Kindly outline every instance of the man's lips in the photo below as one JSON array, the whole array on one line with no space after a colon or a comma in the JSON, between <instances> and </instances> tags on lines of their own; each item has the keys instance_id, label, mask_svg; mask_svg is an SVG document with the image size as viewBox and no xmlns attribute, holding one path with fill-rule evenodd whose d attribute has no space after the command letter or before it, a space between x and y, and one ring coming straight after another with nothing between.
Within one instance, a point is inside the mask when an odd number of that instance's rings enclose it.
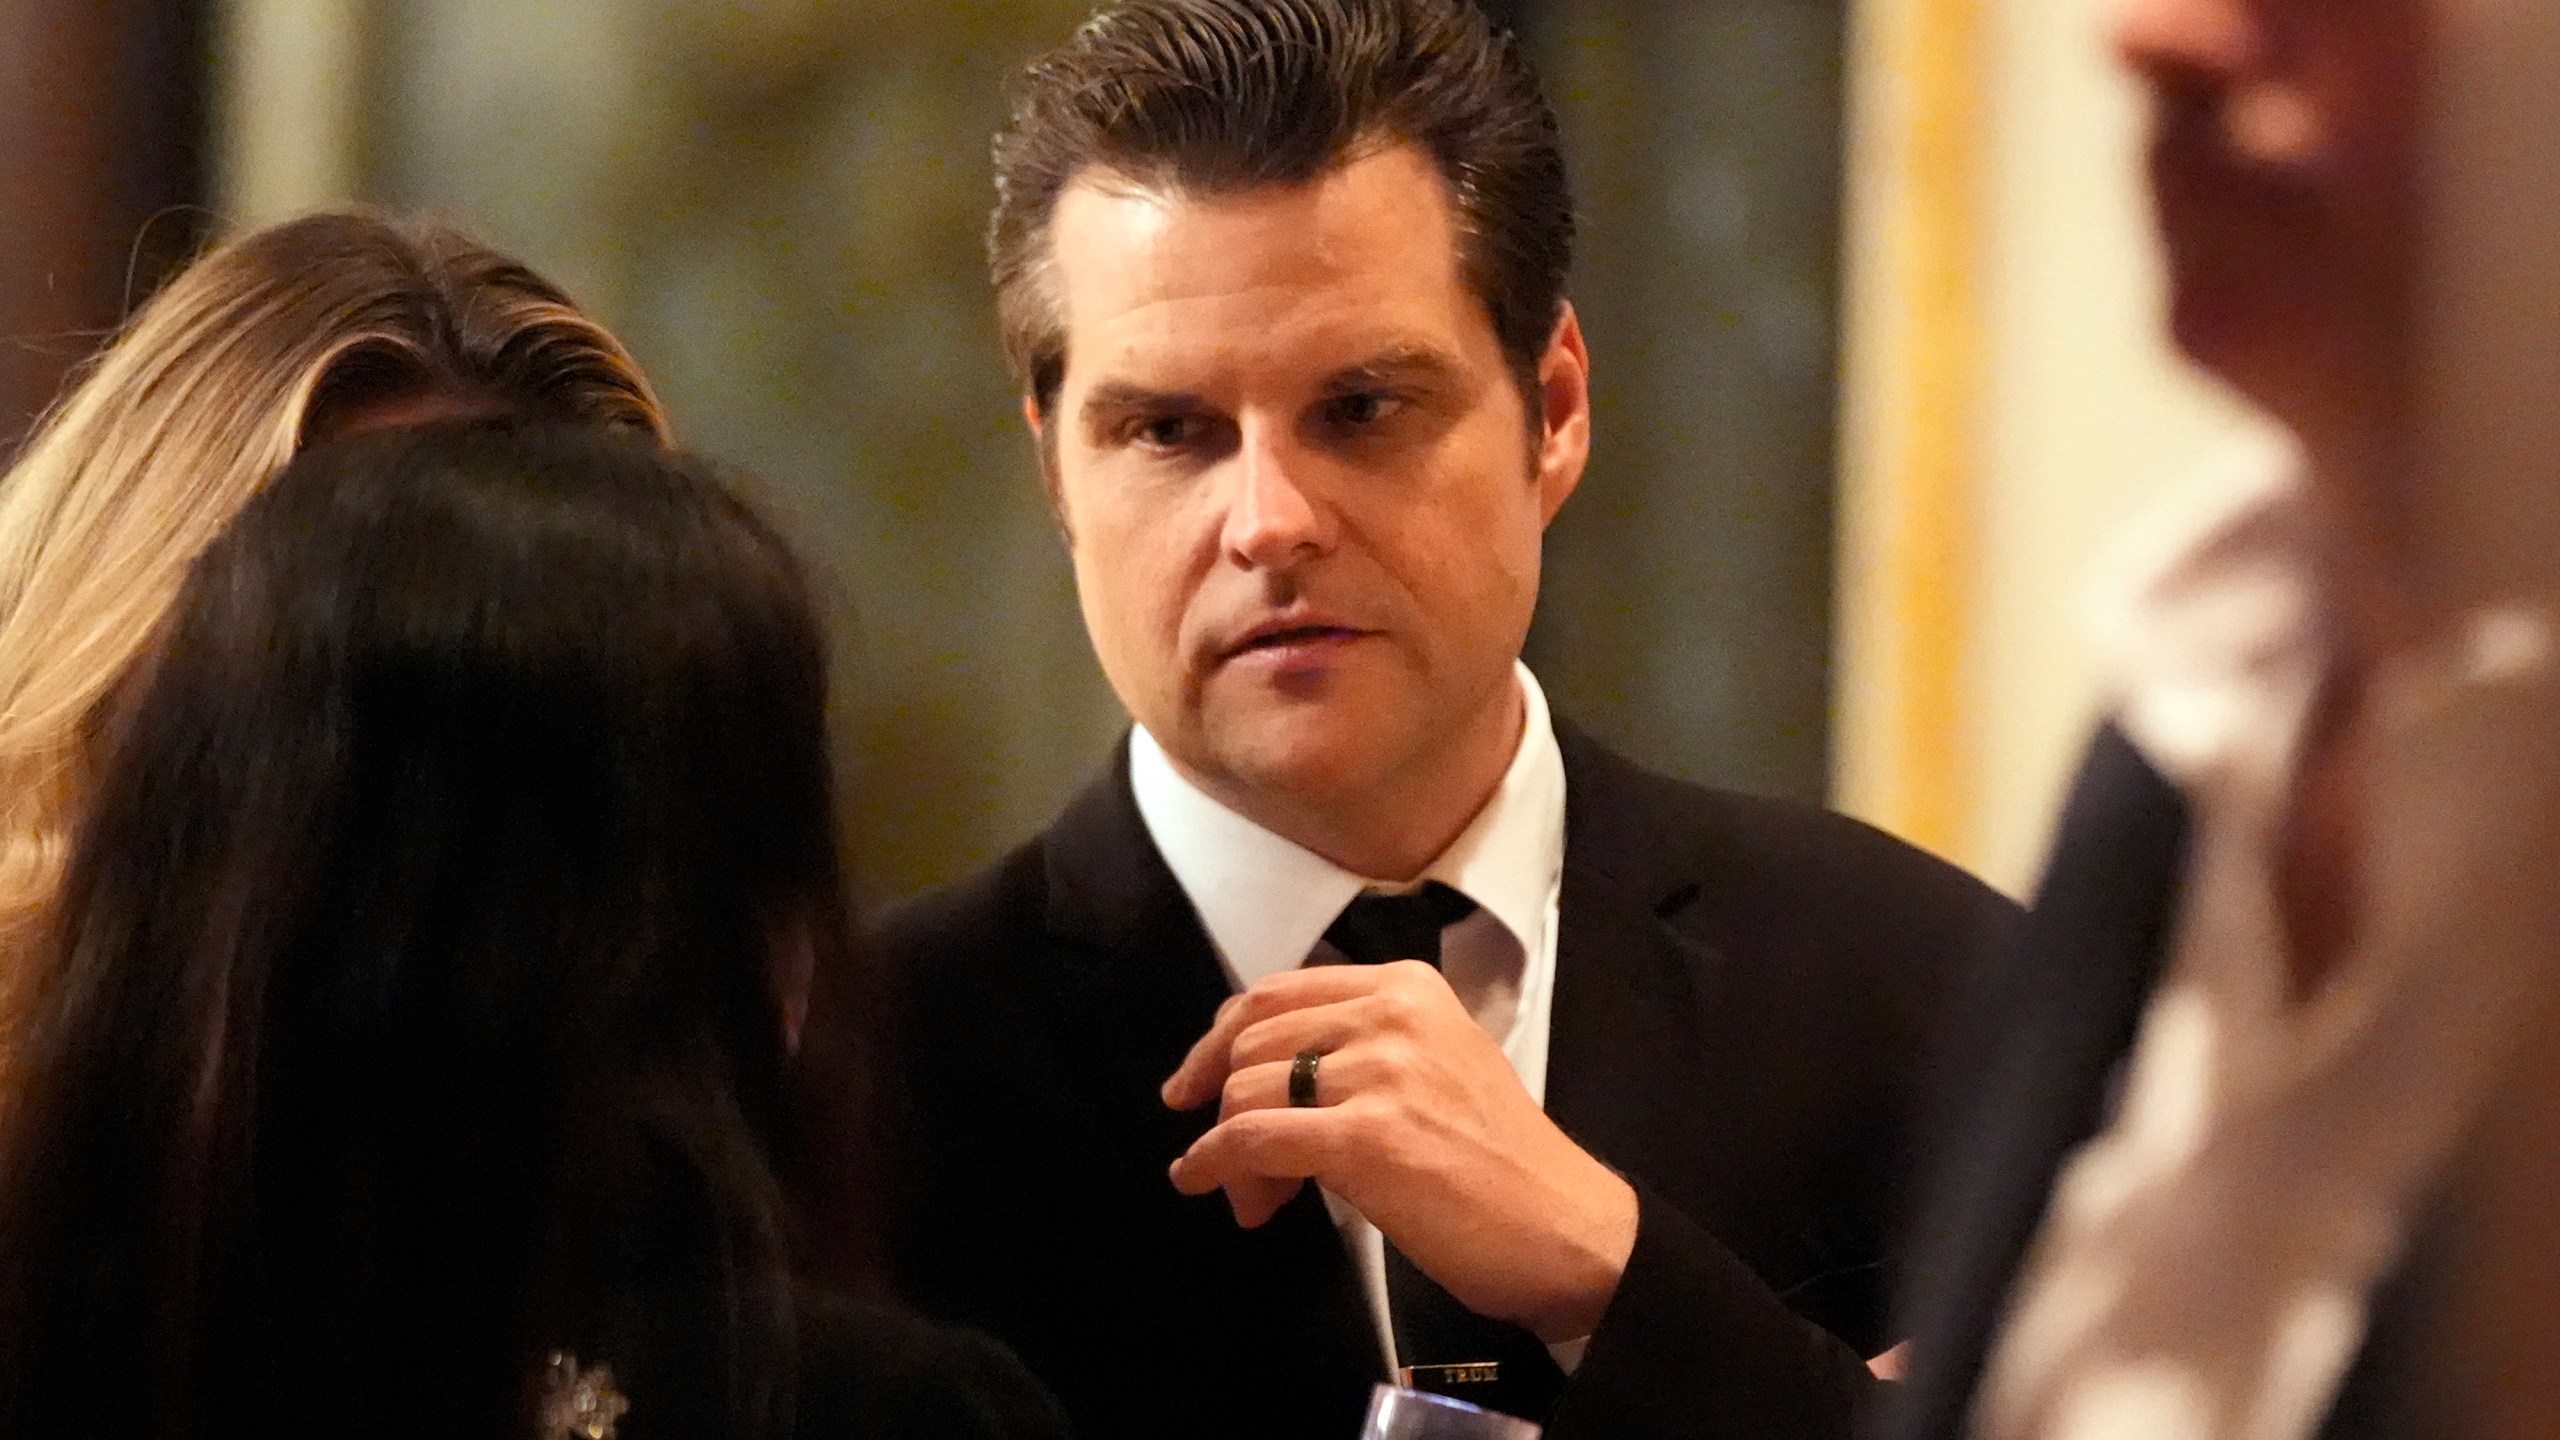
<instances>
[{"instance_id":1,"label":"man's lips","mask_svg":"<svg viewBox=\"0 0 2560 1440\"><path fill-rule=\"evenodd\" d=\"M1324 621L1301 621L1272 622L1257 627L1227 649L1223 658L1230 660L1262 652L1297 650L1346 643L1372 633L1355 627Z\"/></svg>"}]
</instances>

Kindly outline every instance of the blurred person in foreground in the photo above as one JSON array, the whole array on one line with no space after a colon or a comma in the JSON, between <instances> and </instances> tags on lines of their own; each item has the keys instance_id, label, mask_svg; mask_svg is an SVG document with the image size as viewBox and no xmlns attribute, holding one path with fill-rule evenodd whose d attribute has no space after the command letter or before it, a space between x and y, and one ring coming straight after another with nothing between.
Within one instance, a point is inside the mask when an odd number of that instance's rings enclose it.
<instances>
[{"instance_id":1,"label":"blurred person in foreground","mask_svg":"<svg viewBox=\"0 0 2560 1440\"><path fill-rule=\"evenodd\" d=\"M1839 816L1650 775L1555 717L1519 655L1537 594L1543 530L1581 480L1590 441L1589 356L1564 290L1574 226L1553 116L1518 49L1465 0L1146 0L1107 7L1020 76L998 152L992 262L1004 331L1102 668L1138 724L1102 776L1028 847L892 918L881 941L900 978L909 1194L894 1248L900 1276L928 1309L1006 1338L1094 1435L1347 1436L1390 1371L1573 1435L1838 1436L1875 1384L1864 1358L1887 1349L1881 1271L1897 1257L1907 1112L1950 975L2012 916L2009 903L1945 864Z\"/></svg>"},{"instance_id":2,"label":"blurred person in foreground","mask_svg":"<svg viewBox=\"0 0 2560 1440\"><path fill-rule=\"evenodd\" d=\"M2461 1233L2447 1212L2473 1131L2548 969L2548 848L2532 842L2541 803L2516 763L2537 753L2556 703L2547 603L2454 601L2422 462L2421 290L2428 99L2439 34L2425 0L2126 0L2116 46L2153 98L2152 188L2170 276L2169 330L2188 355L2253 401L2292 438L2161 514L2102 593L2109 713L2075 784L2036 907L1973 1020L1996 1077L1957 1125L1910 1319L1914 1369L1892 1435L2000 1440L2268 1440L2465 1432L2456 1410L2426 1385L2444 1247Z\"/></svg>"},{"instance_id":3,"label":"blurred person in foreground","mask_svg":"<svg viewBox=\"0 0 2560 1440\"><path fill-rule=\"evenodd\" d=\"M10 978L58 883L69 831L87 801L92 739L104 707L175 596L189 562L304 444L346 433L452 415L497 412L574 422L664 440L665 415L625 348L543 277L447 228L354 212L316 214L230 239L171 280L85 368L0 480L0 1054L5 1054Z\"/></svg>"},{"instance_id":4,"label":"blurred person in foreground","mask_svg":"<svg viewBox=\"0 0 2560 1440\"><path fill-rule=\"evenodd\" d=\"M810 996L853 981L832 824L821 639L798 568L782 542L692 460L590 431L445 424L315 446L248 504L197 565L98 731L92 790L33 966L15 1109L0 1136L0 1432L14 1439L358 1434L386 1437L1025 1437L1061 1434L1052 1401L993 1343L796 1289L781 1184L802 1174L808 1124L789 1066Z\"/></svg>"}]
</instances>

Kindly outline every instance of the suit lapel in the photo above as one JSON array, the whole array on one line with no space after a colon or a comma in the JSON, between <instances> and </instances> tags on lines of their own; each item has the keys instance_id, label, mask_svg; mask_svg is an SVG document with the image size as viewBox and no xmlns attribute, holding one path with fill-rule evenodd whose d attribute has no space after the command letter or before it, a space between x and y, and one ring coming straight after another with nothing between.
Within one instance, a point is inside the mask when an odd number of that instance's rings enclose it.
<instances>
[{"instance_id":1,"label":"suit lapel","mask_svg":"<svg viewBox=\"0 0 2560 1440\"><path fill-rule=\"evenodd\" d=\"M1695 1148L1695 1098L1709 1091L1694 978L1708 970L1713 952L1663 919L1697 883L1696 877L1671 873L1659 860L1661 835L1649 835L1633 801L1630 767L1560 721L1557 729L1567 771L1567 828L1546 1098L1549 1116L1594 1154L1624 1170L1643 1173Z\"/></svg>"},{"instance_id":2,"label":"suit lapel","mask_svg":"<svg viewBox=\"0 0 2560 1440\"><path fill-rule=\"evenodd\" d=\"M1568 778L1567 839L1547 1094L1548 1114L1583 1146L1708 1231L1800 1315L1857 1345L1881 1341L1884 1326L1878 1269L1884 1242L1868 1211L1834 1175L1813 1167L1791 1135L1836 1135L1837 1118L1813 1119L1831 1092L1797 1074L1813 1064L1788 1036L1793 1004L1842 1004L1841 995L1798 988L1780 936L1714 928L1709 917L1735 910L1728 887L1748 883L1743 828L1699 791L1648 774L1567 726L1558 725Z\"/></svg>"},{"instance_id":3,"label":"suit lapel","mask_svg":"<svg viewBox=\"0 0 2560 1440\"><path fill-rule=\"evenodd\" d=\"M1067 1032L1109 1037L1081 1052L1097 1094L1133 1142L1170 1160L1207 1128L1207 1114L1179 1115L1166 1109L1156 1094L1230 993L1228 980L1193 909L1146 831L1130 790L1125 742L1108 770L1081 794L1044 838L1048 901L1046 919L1059 961L1060 998L1069 1008Z\"/></svg>"},{"instance_id":4,"label":"suit lapel","mask_svg":"<svg viewBox=\"0 0 2560 1440\"><path fill-rule=\"evenodd\" d=\"M1174 1113L1158 1092L1232 990L1195 911L1148 834L1131 791L1125 742L1111 767L1071 805L1043 840L1062 1034L1094 1037L1079 1050L1080 1081L1117 1145L1105 1168L1130 1186L1129 1232L1120 1237L1135 1282L1175 1310L1159 1318L1179 1349L1201 1357L1232 1356L1230 1379L1245 1383L1257 1371L1276 1382L1274 1401L1309 1416L1305 1423L1348 1431L1383 1367L1365 1297L1320 1195L1312 1185L1263 1228L1248 1232L1235 1225L1222 1197L1180 1197L1164 1176L1167 1166L1214 1123L1215 1110Z\"/></svg>"},{"instance_id":5,"label":"suit lapel","mask_svg":"<svg viewBox=\"0 0 2560 1440\"><path fill-rule=\"evenodd\" d=\"M1976 1061L1939 1119L1940 1160L1920 1232L1928 1247L1903 1318L1918 1347L1893 1436L1959 1435L1990 1355L2009 1293L2064 1162L2104 1123L2108 1098L2165 962L2186 868L2189 816L2183 797L2111 725L2097 735L2064 810L2047 874L2024 926L1978 978L1963 1010L1970 1025L1951 1049Z\"/></svg>"}]
</instances>

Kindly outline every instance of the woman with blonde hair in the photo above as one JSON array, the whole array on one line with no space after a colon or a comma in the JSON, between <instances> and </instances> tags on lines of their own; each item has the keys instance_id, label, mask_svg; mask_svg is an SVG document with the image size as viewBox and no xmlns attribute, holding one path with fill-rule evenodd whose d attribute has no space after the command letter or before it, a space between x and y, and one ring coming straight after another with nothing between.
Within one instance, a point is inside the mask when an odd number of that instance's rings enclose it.
<instances>
[{"instance_id":1,"label":"woman with blonde hair","mask_svg":"<svg viewBox=\"0 0 2560 1440\"><path fill-rule=\"evenodd\" d=\"M332 436L438 418L497 415L593 424L665 440L666 419L646 379L621 343L530 268L441 226L351 212L315 214L238 237L207 254L154 296L51 411L0 485L0 1003L60 879L69 828L86 803L98 717L173 603L190 563L302 447Z\"/></svg>"}]
</instances>

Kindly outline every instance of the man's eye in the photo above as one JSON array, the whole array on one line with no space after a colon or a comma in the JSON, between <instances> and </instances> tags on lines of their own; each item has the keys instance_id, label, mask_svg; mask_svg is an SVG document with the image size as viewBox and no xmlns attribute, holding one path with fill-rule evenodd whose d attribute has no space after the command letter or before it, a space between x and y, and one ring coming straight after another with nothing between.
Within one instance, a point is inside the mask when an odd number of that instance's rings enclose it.
<instances>
[{"instance_id":1,"label":"man's eye","mask_svg":"<svg viewBox=\"0 0 2560 1440\"><path fill-rule=\"evenodd\" d=\"M1130 437L1137 443L1156 449L1177 449L1196 438L1198 426L1192 417L1175 415L1151 417L1134 422Z\"/></svg>"},{"instance_id":2,"label":"man's eye","mask_svg":"<svg viewBox=\"0 0 2560 1440\"><path fill-rule=\"evenodd\" d=\"M1400 408L1402 402L1393 396L1374 392L1358 392L1337 397L1329 403L1331 418L1336 424L1355 428L1373 425L1387 418Z\"/></svg>"}]
</instances>

